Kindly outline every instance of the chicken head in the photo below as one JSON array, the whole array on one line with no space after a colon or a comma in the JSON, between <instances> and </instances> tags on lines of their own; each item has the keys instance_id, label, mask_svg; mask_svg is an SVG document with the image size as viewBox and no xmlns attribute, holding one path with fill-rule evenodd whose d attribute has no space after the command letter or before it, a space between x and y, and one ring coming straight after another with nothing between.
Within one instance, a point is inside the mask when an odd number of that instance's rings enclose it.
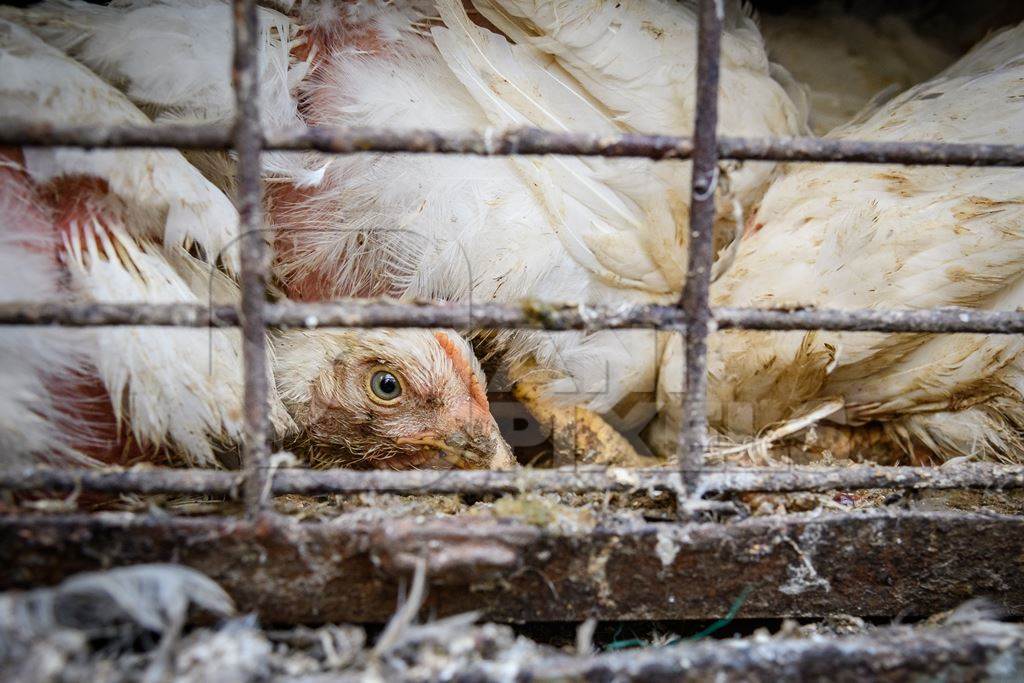
<instances>
[{"instance_id":1,"label":"chicken head","mask_svg":"<svg viewBox=\"0 0 1024 683\"><path fill-rule=\"evenodd\" d=\"M505 468L515 462L490 412L486 396L484 375L467 341L451 330L400 329L390 330L303 331L286 333L275 340L275 374L280 394L298 426L298 440L314 466L365 466L387 469Z\"/></svg>"}]
</instances>

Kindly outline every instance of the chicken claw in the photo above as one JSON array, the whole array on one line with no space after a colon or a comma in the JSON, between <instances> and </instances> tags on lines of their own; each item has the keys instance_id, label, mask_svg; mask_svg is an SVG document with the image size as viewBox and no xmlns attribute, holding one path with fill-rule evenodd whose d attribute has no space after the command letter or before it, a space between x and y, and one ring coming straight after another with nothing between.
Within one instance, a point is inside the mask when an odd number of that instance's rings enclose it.
<instances>
[{"instance_id":1,"label":"chicken claw","mask_svg":"<svg viewBox=\"0 0 1024 683\"><path fill-rule=\"evenodd\" d=\"M516 383L512 393L527 409L540 424L549 428L553 449L554 466L581 464L623 467L641 467L656 464L654 459L639 455L629 441L610 425L598 414L583 407L562 405L545 394L541 383L523 380Z\"/></svg>"}]
</instances>

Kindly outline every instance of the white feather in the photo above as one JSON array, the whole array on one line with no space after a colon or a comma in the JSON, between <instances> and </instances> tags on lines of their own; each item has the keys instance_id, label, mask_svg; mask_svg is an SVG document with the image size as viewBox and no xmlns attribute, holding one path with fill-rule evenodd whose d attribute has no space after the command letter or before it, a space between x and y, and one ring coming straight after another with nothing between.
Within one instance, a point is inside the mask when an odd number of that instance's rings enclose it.
<instances>
[{"instance_id":1,"label":"white feather","mask_svg":"<svg viewBox=\"0 0 1024 683\"><path fill-rule=\"evenodd\" d=\"M64 422L50 382L77 369L84 361L94 342L93 334L67 329L5 327L0 333L0 373L5 387L0 396L0 468L31 464L37 461L88 460L71 448L68 437L74 426ZM60 284L60 269L54 258L57 246L49 216L36 206L27 186L17 181L8 163L0 159L0 302L59 302L67 297Z\"/></svg>"},{"instance_id":2,"label":"white feather","mask_svg":"<svg viewBox=\"0 0 1024 683\"><path fill-rule=\"evenodd\" d=\"M596 303L675 300L682 286L687 239L689 163L564 158L497 159L355 155L334 159L306 200L271 213L283 237L277 275L304 296L326 297L381 293L481 301L532 299ZM440 25L417 3L312 4L301 11L301 21L327 37L297 90L312 121L325 124L480 129L518 124L540 125L557 130L689 132L694 94L695 16L691 7L652 0L620 4L544 2L519 12L517 2L502 3L503 27L518 44L471 24L459 2L437 2ZM607 331L596 334L567 333L559 336L524 333L501 338L510 365L532 355L544 369L562 378L551 390L606 411L630 393L652 391L660 348L655 333ZM775 80L755 26L747 16L731 9L723 50L723 128L730 133L790 135L804 130L800 112ZM752 202L766 181L772 164L749 164L730 170L728 201ZM152 82L166 70L141 57L109 78L141 84ZM226 91L226 70L188 70L188 92ZM164 3L135 1L123 8L96 10L97 17L154 7L170 12ZM299 185L306 160L293 169L277 168L269 176ZM218 4L212 0L192 0L176 11L186 13ZM90 40L65 30L62 45L88 45ZM74 47L82 56L111 51L100 42L91 47ZM214 49L194 51L217 65ZM189 107L187 95L180 103L164 102L162 108Z\"/></svg>"},{"instance_id":3,"label":"white feather","mask_svg":"<svg viewBox=\"0 0 1024 683\"><path fill-rule=\"evenodd\" d=\"M942 44L917 33L912 24L896 15L889 15L870 21L840 10L837 5L828 4L809 13L789 13L782 15L762 15L761 24L770 56L808 87L812 126L817 134L824 134L848 122L880 93L900 92L933 76L954 60L954 55Z\"/></svg>"},{"instance_id":4,"label":"white feather","mask_svg":"<svg viewBox=\"0 0 1024 683\"><path fill-rule=\"evenodd\" d=\"M759 230L743 242L732 269L712 287L713 304L736 306L810 305L831 308L926 308L946 305L1012 311L1024 305L1024 190L1024 171L1017 169L950 167L887 167L843 164L792 167L768 192L756 217ZM856 425L872 419L887 421L892 429L951 455L976 452L1019 458L1020 429L1024 422L1024 346L1016 336L830 333L779 333L731 332L713 338L710 369L712 399L721 406L745 404L754 429L797 412L804 401L842 395L847 407L840 420ZM1024 143L1024 29L1022 25L997 34L941 74L888 103L862 123L849 125L836 135L851 139ZM725 430L738 430L725 412L719 422Z\"/></svg>"},{"instance_id":5,"label":"white feather","mask_svg":"<svg viewBox=\"0 0 1024 683\"><path fill-rule=\"evenodd\" d=\"M220 259L230 270L237 270L237 213L229 200L186 161L179 152L159 150L94 151L60 148L30 148L25 151L26 167L32 178L42 183L59 176L82 175L101 177L134 212L131 229L171 244L200 244L211 262ZM120 93L79 64L15 24L0 19L0 116L46 123L74 123L78 125L147 124L151 121Z\"/></svg>"},{"instance_id":6,"label":"white feather","mask_svg":"<svg viewBox=\"0 0 1024 683\"><path fill-rule=\"evenodd\" d=\"M11 18L26 25L47 42L79 60L107 82L123 89L129 100L155 115L156 121L232 123L236 110L231 78L233 39L230 4L224 0L129 0L105 6L74 0L49 0L26 10L11 13ZM266 129L294 128L302 124L294 89L306 74L309 62L292 59L290 50L301 41L297 23L273 9L259 8L258 58L260 81L259 112ZM265 153L261 161L268 173L291 175L299 184L317 184L324 163L298 156L304 163L296 164L296 155Z\"/></svg>"},{"instance_id":7,"label":"white feather","mask_svg":"<svg viewBox=\"0 0 1024 683\"><path fill-rule=\"evenodd\" d=\"M181 451L194 465L215 466L217 462L212 447L213 441L240 441L242 426L242 366L240 333L236 330L200 330L115 327L97 330L96 369L110 395L115 417L127 424L138 441L156 446L172 446ZM81 239L76 231L67 243L67 262L73 286L83 300L100 302L209 303L180 276L165 253L152 245L136 242L118 225L109 220L105 226L85 230ZM174 259L185 264L190 257L182 252Z\"/></svg>"},{"instance_id":8,"label":"white feather","mask_svg":"<svg viewBox=\"0 0 1024 683\"><path fill-rule=\"evenodd\" d=\"M341 158L327 172L324 183L305 205L274 220L295 232L295 248L282 254L281 273L287 282L311 271L325 273L338 285L327 296L368 292L374 279L387 282L391 294L482 300L629 301L673 301L682 287L688 212L688 164L585 160L561 157L508 160L362 156ZM309 99L320 121L337 125L379 125L442 128L535 125L560 130L626 132L642 127L643 112L665 108L647 101L655 86L644 79L651 71L673 79L670 132L686 132L692 110L692 53L674 43L649 45L649 31L634 34L635 45L614 43L614 49L634 57L647 49L668 61L642 65L634 91L615 108L609 104L615 89L604 80L628 79L571 61L572 40L594 40L608 25L586 17L568 35L552 24L515 34L517 45L472 24L458 2L438 2L442 22L427 38L410 31L370 53L341 45L316 73ZM543 368L565 378L551 386L559 396L607 411L629 393L652 391L659 349L654 333L609 331L596 334L567 333L555 336L527 333L502 337L510 364L532 355ZM746 88L765 97L729 101L736 117L766 117L750 131L800 131L799 114L774 81ZM750 166L732 176L732 193L750 200L771 168ZM741 52L756 48L759 40L748 24L736 21L729 29L739 32L733 42ZM665 5L672 20L693 34L692 11ZM758 68L750 67L745 79L772 81L762 49ZM755 54L730 56L730 63L758 62ZM377 19L367 18L361 35L377 32ZM384 16L401 8L375 6ZM741 180L748 171L757 177L750 183ZM589 53L587 58L606 66L602 59ZM547 13L557 2L536 10Z\"/></svg>"},{"instance_id":9,"label":"white feather","mask_svg":"<svg viewBox=\"0 0 1024 683\"><path fill-rule=\"evenodd\" d=\"M219 256L227 268L236 265L237 214L225 196L201 176L178 152L96 152L26 149L25 170L40 187L57 178L80 176L105 178L113 192L90 198L90 208L68 225L60 249L74 300L85 302L204 303L215 297L220 304L238 301L238 288L228 277L193 256L180 245L199 244L212 261ZM172 447L194 464L216 465L213 444L237 442L241 436L242 365L239 331L112 327L92 331L78 355L68 354L97 373L109 394L115 418L127 424L140 444ZM0 20L0 89L5 95L0 111L62 123L92 121L141 123L149 120L119 93L74 62L19 27ZM282 404L272 396L275 425L285 432L292 426ZM48 292L28 292L12 283L4 290L30 301ZM64 426L57 409L40 413L52 429ZM18 221L17 207L3 207L2 220ZM40 234L56 240L57 226L50 224ZM74 401L74 397L56 397L50 401ZM48 272L38 265L33 269L42 276ZM46 374L35 372L36 382Z\"/></svg>"}]
</instances>

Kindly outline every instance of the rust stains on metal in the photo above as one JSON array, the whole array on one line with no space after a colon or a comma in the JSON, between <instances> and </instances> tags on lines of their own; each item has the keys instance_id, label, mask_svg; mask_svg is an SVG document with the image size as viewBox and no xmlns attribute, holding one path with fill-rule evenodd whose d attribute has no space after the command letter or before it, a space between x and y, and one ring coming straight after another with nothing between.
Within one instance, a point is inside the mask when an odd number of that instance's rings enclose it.
<instances>
[{"instance_id":1,"label":"rust stains on metal","mask_svg":"<svg viewBox=\"0 0 1024 683\"><path fill-rule=\"evenodd\" d=\"M548 154L661 159L689 159L693 153L693 139L683 136L627 134L613 135L556 132L530 128L514 128L484 131L403 130L365 127L313 127L302 129L269 131L263 134L263 149L270 151L319 151L331 154L386 152L499 156ZM719 159L807 162L849 162L879 164L987 166L1024 167L1024 145L837 140L806 137L765 139L720 136L716 142ZM163 148L224 150L233 148L232 129L224 125L163 123L144 126L58 126L39 122L8 120L0 130L0 146L66 146L88 148Z\"/></svg>"},{"instance_id":2,"label":"rust stains on metal","mask_svg":"<svg viewBox=\"0 0 1024 683\"><path fill-rule=\"evenodd\" d=\"M262 184L260 159L262 138L258 106L259 86L259 66L258 43L259 23L256 0L233 0L234 51L232 81L235 93L236 111L233 140L238 159L236 186L239 217L241 268L240 276L241 304L239 319L242 336L244 378L242 460L245 473L244 491L247 508L251 515L258 514L266 502L262 500L269 453L270 420L268 351L264 315L266 291L270 270L270 253L263 232Z\"/></svg>"},{"instance_id":3,"label":"rust stains on metal","mask_svg":"<svg viewBox=\"0 0 1024 683\"><path fill-rule=\"evenodd\" d=\"M650 648L586 657L559 656L528 663L516 671L520 681L707 681L711 680L778 681L827 680L831 681L1002 680L1024 667L1024 626L989 621L932 628L901 626L877 629L869 634L834 638L744 639L682 644L665 648ZM484 669L461 672L466 680L493 680Z\"/></svg>"},{"instance_id":4,"label":"rust stains on metal","mask_svg":"<svg viewBox=\"0 0 1024 683\"><path fill-rule=\"evenodd\" d=\"M490 522L479 520L469 524L456 526L444 519L405 518L379 527L371 534L371 562L386 574L396 578L413 574L418 559L426 560L426 570L436 584L459 585L477 584L500 579L522 568L525 563L524 555L529 546L538 540L541 531L534 527L498 521Z\"/></svg>"},{"instance_id":5,"label":"rust stains on metal","mask_svg":"<svg viewBox=\"0 0 1024 683\"><path fill-rule=\"evenodd\" d=\"M798 308L785 309L723 308L712 309L717 329L798 330L821 329L843 331L915 332L950 333L976 332L994 334L1018 334L1024 332L1024 313L1016 311L993 311L952 307L921 310L898 309L890 310L849 310Z\"/></svg>"},{"instance_id":6,"label":"rust stains on metal","mask_svg":"<svg viewBox=\"0 0 1024 683\"><path fill-rule=\"evenodd\" d=\"M723 19L720 0L701 0L698 5L697 72L694 148L691 181L687 273L679 304L685 315L687 324L684 334L685 366L685 389L682 399L683 413L678 445L679 467L685 484L690 491L695 491L699 485L703 460L709 446L706 399L707 389L707 339L712 319L708 301L713 256L713 230L716 214L715 196L718 180L717 121L720 49Z\"/></svg>"},{"instance_id":7,"label":"rust stains on metal","mask_svg":"<svg viewBox=\"0 0 1024 683\"><path fill-rule=\"evenodd\" d=\"M315 303L285 302L267 305L263 311L267 326L284 328L359 327L461 327L565 330L580 329L658 328L668 326L677 329L684 325L682 313L674 306L632 304L598 306L573 304L546 304L542 307L532 303L516 304L485 303L406 302L384 299L361 300ZM145 325L195 327L231 327L239 325L240 315L237 307L225 305L210 307L197 304L73 304L0 302L0 325L125 326Z\"/></svg>"},{"instance_id":8,"label":"rust stains on metal","mask_svg":"<svg viewBox=\"0 0 1024 683\"><path fill-rule=\"evenodd\" d=\"M265 321L268 326L286 328L356 327L470 327L481 328L571 330L651 328L679 331L685 329L685 314L676 306L634 304L610 305L546 304L541 312L534 304L462 304L438 302L400 302L392 300L364 300L315 303L273 303L265 306ZM719 307L710 309L716 329L799 330L830 330L900 332L1024 334L1024 312L950 308L926 310L843 310L801 308L777 309ZM189 304L73 304L0 302L0 325L56 325L73 327L142 325L194 327L238 327L240 318L238 307Z\"/></svg>"}]
</instances>

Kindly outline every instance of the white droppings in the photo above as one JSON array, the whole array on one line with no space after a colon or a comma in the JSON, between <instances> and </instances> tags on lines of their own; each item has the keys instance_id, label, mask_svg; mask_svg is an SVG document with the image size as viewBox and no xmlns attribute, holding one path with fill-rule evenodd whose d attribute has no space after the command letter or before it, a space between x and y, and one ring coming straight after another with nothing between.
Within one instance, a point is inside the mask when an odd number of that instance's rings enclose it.
<instances>
[{"instance_id":1,"label":"white droppings","mask_svg":"<svg viewBox=\"0 0 1024 683\"><path fill-rule=\"evenodd\" d=\"M790 545L797 554L799 561L787 567L789 578L786 583L779 587L779 591L788 595L797 595L807 591L818 589L830 593L831 585L827 579L819 575L807 553L813 554L820 539L821 530L816 524L807 524L800 536L798 543L787 536L782 539L784 543Z\"/></svg>"},{"instance_id":2,"label":"white droppings","mask_svg":"<svg viewBox=\"0 0 1024 683\"><path fill-rule=\"evenodd\" d=\"M673 537L671 533L664 530L660 530L657 534L657 539L655 551L664 568L671 565L674 561L680 549L680 545L677 539Z\"/></svg>"},{"instance_id":3,"label":"white droppings","mask_svg":"<svg viewBox=\"0 0 1024 683\"><path fill-rule=\"evenodd\" d=\"M613 482L627 486L634 487L638 487L640 483L639 477L633 470L626 468L617 468L609 468L607 472L608 478Z\"/></svg>"}]
</instances>

